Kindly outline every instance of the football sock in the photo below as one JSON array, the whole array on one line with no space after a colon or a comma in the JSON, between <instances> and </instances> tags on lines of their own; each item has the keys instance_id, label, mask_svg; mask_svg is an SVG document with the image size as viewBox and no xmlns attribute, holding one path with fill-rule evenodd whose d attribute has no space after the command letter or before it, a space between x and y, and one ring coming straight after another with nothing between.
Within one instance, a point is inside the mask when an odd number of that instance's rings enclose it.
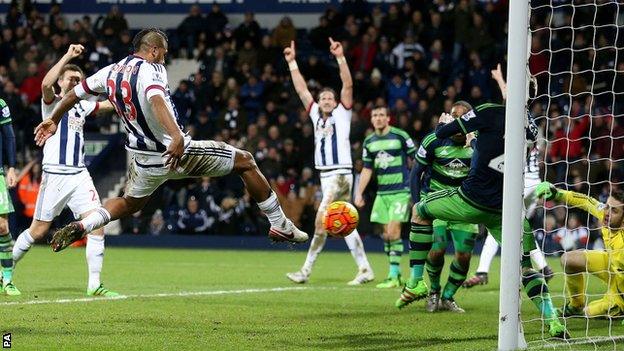
<instances>
[{"instance_id":1,"label":"football sock","mask_svg":"<svg viewBox=\"0 0 624 351\"><path fill-rule=\"evenodd\" d=\"M12 238L10 233L0 235L0 265L2 268L2 272L3 284L5 285L12 281L13 266L12 249Z\"/></svg>"},{"instance_id":2,"label":"football sock","mask_svg":"<svg viewBox=\"0 0 624 351\"><path fill-rule=\"evenodd\" d=\"M79 222L82 224L84 231L88 233L94 230L102 227L109 223L111 219L111 215L104 207L100 207L91 213Z\"/></svg>"},{"instance_id":3,"label":"football sock","mask_svg":"<svg viewBox=\"0 0 624 351\"><path fill-rule=\"evenodd\" d=\"M415 287L418 282L422 280L424 266L428 253L432 247L433 239L433 229L431 225L422 225L415 223L411 223L410 234L410 278L407 284L410 287Z\"/></svg>"},{"instance_id":4,"label":"football sock","mask_svg":"<svg viewBox=\"0 0 624 351\"><path fill-rule=\"evenodd\" d=\"M86 257L89 272L88 285L88 289L92 290L98 288L100 285L100 274L102 269L104 253L105 243L104 235L102 236L91 234L87 234Z\"/></svg>"},{"instance_id":5,"label":"football sock","mask_svg":"<svg viewBox=\"0 0 624 351\"><path fill-rule=\"evenodd\" d=\"M444 255L440 259L436 259L432 260L428 257L426 261L426 265L425 265L429 278L431 286L431 291L440 291L441 289L440 279L441 273L443 269L444 263Z\"/></svg>"},{"instance_id":6,"label":"football sock","mask_svg":"<svg viewBox=\"0 0 624 351\"><path fill-rule=\"evenodd\" d=\"M544 254L540 248L539 247L530 251L530 256L534 263L537 270L541 270L545 268L547 264Z\"/></svg>"},{"instance_id":7,"label":"football sock","mask_svg":"<svg viewBox=\"0 0 624 351\"><path fill-rule=\"evenodd\" d=\"M585 278L583 273L576 273L574 274L566 274L565 279L565 283L567 292L568 304L573 307L578 308L585 308L585 296L584 292L585 282Z\"/></svg>"},{"instance_id":8,"label":"football sock","mask_svg":"<svg viewBox=\"0 0 624 351\"><path fill-rule=\"evenodd\" d=\"M458 289L462 284L465 280L468 272L468 267L464 269L456 259L451 263L450 267L448 279L443 291L442 296L443 299L452 299Z\"/></svg>"},{"instance_id":9,"label":"football sock","mask_svg":"<svg viewBox=\"0 0 624 351\"><path fill-rule=\"evenodd\" d=\"M19 235L15 242L12 252L12 257L15 264L27 253L34 243L34 240L31 235L28 228Z\"/></svg>"},{"instance_id":10,"label":"football sock","mask_svg":"<svg viewBox=\"0 0 624 351\"><path fill-rule=\"evenodd\" d=\"M493 259L498 252L499 246L496 240L492 235L488 234L486 237L482 251L480 256L479 265L477 268L476 272L483 273L488 273Z\"/></svg>"},{"instance_id":11,"label":"football sock","mask_svg":"<svg viewBox=\"0 0 624 351\"><path fill-rule=\"evenodd\" d=\"M260 209L267 217L272 227L281 228L284 226L286 219L280 204L274 191L271 191L271 193L267 199L261 202L257 203Z\"/></svg>"},{"instance_id":12,"label":"football sock","mask_svg":"<svg viewBox=\"0 0 624 351\"><path fill-rule=\"evenodd\" d=\"M325 244L327 237L327 233L315 233L314 237L312 238L305 262L302 268L302 271L307 274L311 272L314 264L318 256L322 250Z\"/></svg>"},{"instance_id":13,"label":"football sock","mask_svg":"<svg viewBox=\"0 0 624 351\"><path fill-rule=\"evenodd\" d=\"M532 269L523 272L522 281L526 294L540 311L543 318L549 320L557 318L557 314L552 302L549 292L548 286L540 273Z\"/></svg>"},{"instance_id":14,"label":"football sock","mask_svg":"<svg viewBox=\"0 0 624 351\"><path fill-rule=\"evenodd\" d=\"M384 243L384 249L387 255L389 264L389 271L388 278L398 278L400 275L400 266L401 256L404 248L402 240L398 239Z\"/></svg>"},{"instance_id":15,"label":"football sock","mask_svg":"<svg viewBox=\"0 0 624 351\"><path fill-rule=\"evenodd\" d=\"M371 270L364 248L363 243L356 228L352 233L345 237L344 239L358 267L359 271Z\"/></svg>"}]
</instances>

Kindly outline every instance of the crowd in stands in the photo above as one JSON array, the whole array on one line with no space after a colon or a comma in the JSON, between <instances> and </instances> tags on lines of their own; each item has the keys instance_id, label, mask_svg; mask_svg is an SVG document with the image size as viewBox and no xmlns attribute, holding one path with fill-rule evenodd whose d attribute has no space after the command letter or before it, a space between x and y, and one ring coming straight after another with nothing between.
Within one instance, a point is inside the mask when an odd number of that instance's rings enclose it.
<instances>
[{"instance_id":1,"label":"crowd in stands","mask_svg":"<svg viewBox=\"0 0 624 351\"><path fill-rule=\"evenodd\" d=\"M361 143L371 128L369 121L371 106L388 105L394 125L407 131L417 144L436 126L439 113L449 112L452 101L466 100L472 104L504 101L489 71L504 61L506 52L507 1L438 0L434 1L409 1L381 6L358 1L344 1L340 8L328 8L319 18L318 25L308 31L284 16L274 28L262 28L249 12L243 22L235 27L216 4L210 7L190 6L189 15L170 34L170 56L198 60L201 68L179 84L172 94L180 121L195 139L221 140L250 151L298 225L311 232L319 188L313 168L313 127L293 88L281 50L295 40L299 66L313 93L325 86L340 88L337 64L329 53L329 36L343 43L354 81L354 99L351 138L357 174L361 168ZM539 123L546 142L541 143L544 177L558 185L603 198L608 195L609 186L621 187L624 176L624 108L616 92L624 91L623 37L615 26L591 27L593 17L613 24L607 7L583 7L573 12L562 6L551 14L537 11L532 17L529 69L534 78L530 111ZM39 118L40 82L48 67L66 50L68 43L81 42L88 50L77 62L88 74L131 53L132 33L125 18L114 5L108 14L93 20L87 16L69 24L57 4L48 16L40 14L35 7L24 9L12 8L0 24L0 94L12 108L23 162L34 148L30 135ZM167 183L156 195L150 207L126 222L127 233L264 233L262 220L236 177ZM536 222L554 225L543 230L555 245L555 228L593 225L585 214L576 215L576 222L564 211L551 210ZM364 234L373 234L374 228L363 222ZM91 131L99 131L103 124L93 124ZM572 35L571 27L580 28Z\"/></svg>"}]
</instances>

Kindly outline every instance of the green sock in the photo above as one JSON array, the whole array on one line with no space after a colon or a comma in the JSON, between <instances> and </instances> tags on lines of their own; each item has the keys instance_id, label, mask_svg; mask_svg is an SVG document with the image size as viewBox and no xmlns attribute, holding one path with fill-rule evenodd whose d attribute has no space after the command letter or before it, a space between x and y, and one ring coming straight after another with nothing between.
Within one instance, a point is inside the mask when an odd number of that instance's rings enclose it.
<instances>
[{"instance_id":1,"label":"green sock","mask_svg":"<svg viewBox=\"0 0 624 351\"><path fill-rule=\"evenodd\" d=\"M2 276L4 285L12 281L13 266L12 251L13 247L12 238L10 233L4 235L0 235L0 265L2 268Z\"/></svg>"},{"instance_id":2,"label":"green sock","mask_svg":"<svg viewBox=\"0 0 624 351\"><path fill-rule=\"evenodd\" d=\"M455 258L450 266L450 270L448 279L443 291L442 296L443 299L452 299L458 289L462 284L465 280L469 269L463 269L459 263Z\"/></svg>"},{"instance_id":3,"label":"green sock","mask_svg":"<svg viewBox=\"0 0 624 351\"><path fill-rule=\"evenodd\" d=\"M444 263L444 256L442 259L436 262L431 260L427 257L425 268L426 268L431 286L431 290L439 292L441 288L440 279L441 273L443 269Z\"/></svg>"},{"instance_id":4,"label":"green sock","mask_svg":"<svg viewBox=\"0 0 624 351\"><path fill-rule=\"evenodd\" d=\"M548 285L540 273L532 269L529 271L523 273L522 282L527 295L542 314L542 318L548 320L557 319L557 314L552 302L549 292Z\"/></svg>"},{"instance_id":5,"label":"green sock","mask_svg":"<svg viewBox=\"0 0 624 351\"><path fill-rule=\"evenodd\" d=\"M433 229L431 225L422 225L414 223L411 223L410 234L410 278L407 284L410 287L414 287L418 282L422 280L425 262L428 254L432 246L433 240Z\"/></svg>"},{"instance_id":6,"label":"green sock","mask_svg":"<svg viewBox=\"0 0 624 351\"><path fill-rule=\"evenodd\" d=\"M386 252L388 257L389 265L389 271L388 278L398 278L400 275L400 265L401 257L403 250L403 243L401 239L391 241L385 243Z\"/></svg>"}]
</instances>

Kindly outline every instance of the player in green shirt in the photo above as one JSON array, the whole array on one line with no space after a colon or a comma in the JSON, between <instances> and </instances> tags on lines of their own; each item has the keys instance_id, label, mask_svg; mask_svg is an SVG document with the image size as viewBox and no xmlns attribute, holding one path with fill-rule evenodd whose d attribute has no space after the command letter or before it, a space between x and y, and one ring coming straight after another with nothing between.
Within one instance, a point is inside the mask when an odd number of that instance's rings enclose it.
<instances>
[{"instance_id":1,"label":"player in green shirt","mask_svg":"<svg viewBox=\"0 0 624 351\"><path fill-rule=\"evenodd\" d=\"M13 264L12 253L13 243L9 228L8 215L14 211L13 205L8 190L16 185L17 181L14 167L16 162L16 150L15 135L12 126L12 122L10 110L5 101L0 98L0 139L3 139L0 143L0 266L2 270L0 278L0 293L13 296L20 295L20 291L12 284ZM2 158L3 154L7 156L7 160L8 169L5 180Z\"/></svg>"},{"instance_id":2,"label":"player in green shirt","mask_svg":"<svg viewBox=\"0 0 624 351\"><path fill-rule=\"evenodd\" d=\"M437 219L433 220L433 231L434 241L431 249L427 255L425 267L429 276L431 288L427 303L427 311L447 310L459 313L466 312L454 302L454 295L465 279L469 268L471 254L474 247L475 238L479 231L478 225L458 222L449 222ZM469 139L474 140L471 133L469 138L465 135L460 133L447 138L438 138L434 131L423 138L422 142L416 154L416 163L412 169L410 186L414 203L425 200L429 193L441 190L458 188L463 180L468 176L473 152ZM444 257L448 243L449 234L453 241L456 256L450 266L450 270L447 282L441 293L440 277L444 264ZM423 260L422 254L415 256L416 252L410 251L410 258L416 260ZM441 118L453 120L452 116L444 113ZM458 107L452 107L451 114L457 114L453 110Z\"/></svg>"},{"instance_id":3,"label":"player in green shirt","mask_svg":"<svg viewBox=\"0 0 624 351\"><path fill-rule=\"evenodd\" d=\"M398 128L390 126L390 118L386 107L377 107L371 111L371 120L375 131L366 137L363 144L363 161L364 165L355 196L355 205L359 207L364 206L365 202L362 194L370 181L374 171L378 186L376 196L370 218L371 222L383 224L384 230L383 237L385 251L388 257L390 269L387 279L377 285L377 288L391 288L401 286L400 261L404 247L401 238L401 223L408 221L409 212L408 207L410 200L408 158L412 158L415 152L414 143L406 132Z\"/></svg>"}]
</instances>

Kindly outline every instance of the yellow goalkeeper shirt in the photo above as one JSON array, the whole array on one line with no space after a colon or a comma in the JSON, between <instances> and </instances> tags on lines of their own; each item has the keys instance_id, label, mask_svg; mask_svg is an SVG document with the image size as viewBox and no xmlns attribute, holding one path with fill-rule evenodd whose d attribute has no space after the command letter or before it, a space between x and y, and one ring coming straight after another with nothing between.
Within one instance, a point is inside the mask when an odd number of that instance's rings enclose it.
<instances>
[{"instance_id":1,"label":"yellow goalkeeper shirt","mask_svg":"<svg viewBox=\"0 0 624 351\"><path fill-rule=\"evenodd\" d=\"M614 231L606 225L602 225L601 233L607 251L610 257L610 269L615 272L624 273L624 227ZM558 200L569 206L580 208L586 211L598 219L602 222L604 218L607 206L595 199L582 194L570 191L559 190Z\"/></svg>"}]
</instances>

